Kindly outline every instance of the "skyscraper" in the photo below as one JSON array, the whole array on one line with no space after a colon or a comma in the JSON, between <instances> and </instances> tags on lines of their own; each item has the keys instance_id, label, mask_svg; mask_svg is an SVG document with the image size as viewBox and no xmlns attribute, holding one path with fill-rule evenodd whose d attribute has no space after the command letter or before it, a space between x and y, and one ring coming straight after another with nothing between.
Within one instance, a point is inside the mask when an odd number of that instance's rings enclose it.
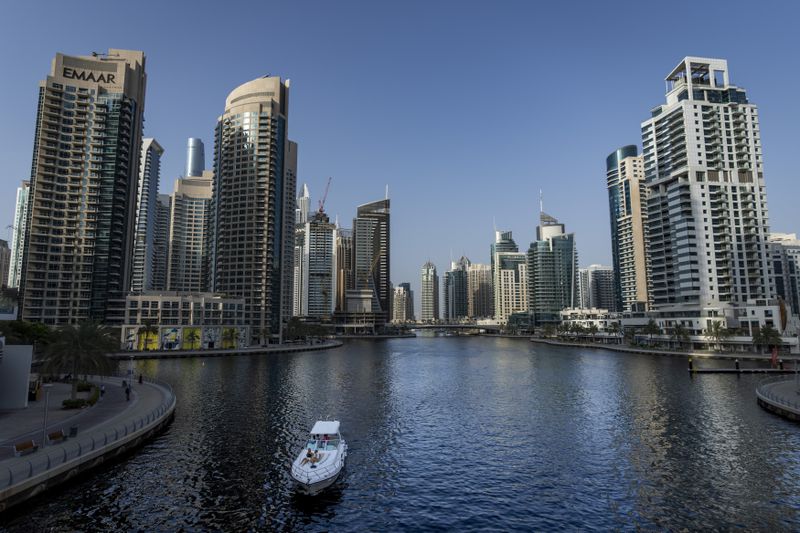
<instances>
[{"instance_id":1,"label":"skyscraper","mask_svg":"<svg viewBox=\"0 0 800 533\"><path fill-rule=\"evenodd\" d=\"M40 84L33 154L27 233L20 286L21 319L54 325L74 323L87 319L106 321L121 320L124 297L130 286L137 187L139 175L146 79L144 53L139 51L110 49L107 54L77 57L56 54L50 73Z\"/></svg>"},{"instance_id":2,"label":"skyscraper","mask_svg":"<svg viewBox=\"0 0 800 533\"><path fill-rule=\"evenodd\" d=\"M310 214L310 193L307 184L303 183L302 195L297 198L297 205L295 213L295 224L304 224L308 221Z\"/></svg>"},{"instance_id":3,"label":"skyscraper","mask_svg":"<svg viewBox=\"0 0 800 533\"><path fill-rule=\"evenodd\" d=\"M776 284L776 294L788 303L795 315L800 314L800 242L796 234L772 233L769 238L768 247Z\"/></svg>"},{"instance_id":4,"label":"skyscraper","mask_svg":"<svg viewBox=\"0 0 800 533\"><path fill-rule=\"evenodd\" d=\"M588 267L579 269L577 306L584 308L593 308L604 309L614 312L621 310L616 307L617 303L615 288L615 271L610 267L595 264Z\"/></svg>"},{"instance_id":5,"label":"skyscraper","mask_svg":"<svg viewBox=\"0 0 800 533\"><path fill-rule=\"evenodd\" d=\"M393 305L393 311L392 322L399 323L403 323L414 320L413 303L413 294L409 283L402 283L394 288Z\"/></svg>"},{"instance_id":6,"label":"skyscraper","mask_svg":"<svg viewBox=\"0 0 800 533\"><path fill-rule=\"evenodd\" d=\"M336 248L337 280L336 286L337 288L336 311L341 312L345 312L347 308L347 303L346 294L348 290L354 290L353 242L352 230L339 228L337 232Z\"/></svg>"},{"instance_id":7,"label":"skyscraper","mask_svg":"<svg viewBox=\"0 0 800 533\"><path fill-rule=\"evenodd\" d=\"M688 309L729 307L752 300L774 298L775 292L774 279L770 272L767 244L769 229L757 106L750 103L744 90L731 84L726 60L685 57L666 78L666 103L654 108L649 119L642 123L644 170L648 191L649 256L653 306L657 309L676 308Z\"/></svg>"},{"instance_id":8,"label":"skyscraper","mask_svg":"<svg viewBox=\"0 0 800 533\"><path fill-rule=\"evenodd\" d=\"M295 290L297 299L294 314L298 316L319 317L331 317L335 309L337 293L337 262L336 258L337 244L337 228L323 212L317 212L298 231L299 238L296 242L295 269Z\"/></svg>"},{"instance_id":9,"label":"skyscraper","mask_svg":"<svg viewBox=\"0 0 800 533\"><path fill-rule=\"evenodd\" d=\"M205 169L205 158L204 145L201 139L197 138L189 138L187 145L187 159L185 177L201 177Z\"/></svg>"},{"instance_id":10,"label":"skyscraper","mask_svg":"<svg viewBox=\"0 0 800 533\"><path fill-rule=\"evenodd\" d=\"M6 281L9 277L9 273L11 260L11 251L6 240L0 239L0 287L7 287Z\"/></svg>"},{"instance_id":11,"label":"skyscraper","mask_svg":"<svg viewBox=\"0 0 800 533\"><path fill-rule=\"evenodd\" d=\"M227 98L223 115L218 120L215 138L215 147L211 234L213 245L210 255L212 290L245 299L245 321L257 339L278 334L284 321L291 314L295 184L296 186L297 144L288 140L288 109L289 81L283 82L277 77L264 77L246 83L233 90Z\"/></svg>"},{"instance_id":12,"label":"skyscraper","mask_svg":"<svg viewBox=\"0 0 800 533\"><path fill-rule=\"evenodd\" d=\"M28 200L30 188L28 181L22 181L21 185L17 190L15 211L13 227L13 232L9 270L7 280L0 278L0 282L7 281L7 287L18 288L21 274L23 254L26 240Z\"/></svg>"},{"instance_id":13,"label":"skyscraper","mask_svg":"<svg viewBox=\"0 0 800 533\"><path fill-rule=\"evenodd\" d=\"M537 240L530 245L527 256L529 283L529 292L530 310L533 311L536 324L560 321L559 312L564 309L576 307L578 301L577 286L578 281L577 256L574 235L565 233L565 226L543 211L540 215L540 224L537 228Z\"/></svg>"},{"instance_id":14,"label":"skyscraper","mask_svg":"<svg viewBox=\"0 0 800 533\"><path fill-rule=\"evenodd\" d=\"M353 222L354 288L358 290L373 290L372 308L374 313L383 315L385 319L390 319L391 309L390 252L390 202L388 198L358 206L357 215Z\"/></svg>"},{"instance_id":15,"label":"skyscraper","mask_svg":"<svg viewBox=\"0 0 800 533\"><path fill-rule=\"evenodd\" d=\"M451 263L451 270L446 273L444 294L445 298L445 318L452 321L461 319L468 316L468 270L471 263L467 257L463 256L458 261Z\"/></svg>"},{"instance_id":16,"label":"skyscraper","mask_svg":"<svg viewBox=\"0 0 800 533\"><path fill-rule=\"evenodd\" d=\"M439 279L435 265L429 261L422 266L421 273L421 284L420 295L421 307L420 320L424 322L434 321L439 319Z\"/></svg>"},{"instance_id":17,"label":"skyscraper","mask_svg":"<svg viewBox=\"0 0 800 533\"><path fill-rule=\"evenodd\" d=\"M170 251L170 236L172 212L172 196L165 194L159 194L157 199L155 236L154 245L154 257L152 275L152 291L163 291L168 289L168 275Z\"/></svg>"},{"instance_id":18,"label":"skyscraper","mask_svg":"<svg viewBox=\"0 0 800 533\"><path fill-rule=\"evenodd\" d=\"M473 263L469 265L468 272L468 316L472 318L485 318L493 316L492 307L493 309L492 274L490 265Z\"/></svg>"},{"instance_id":19,"label":"skyscraper","mask_svg":"<svg viewBox=\"0 0 800 533\"><path fill-rule=\"evenodd\" d=\"M647 187L644 180L643 156L637 156L637 146L629 145L618 149L607 157L606 164L607 172L606 176L609 199L615 299L615 308L619 310L628 310L636 302L648 303L649 299L648 295L647 232Z\"/></svg>"},{"instance_id":20,"label":"skyscraper","mask_svg":"<svg viewBox=\"0 0 800 533\"><path fill-rule=\"evenodd\" d=\"M494 303L493 309L495 320L506 321L511 314L528 310L528 280L526 254L518 252L518 247L513 239L511 231L504 232L495 231L495 241L491 247L492 254L491 261Z\"/></svg>"},{"instance_id":21,"label":"skyscraper","mask_svg":"<svg viewBox=\"0 0 800 533\"><path fill-rule=\"evenodd\" d=\"M207 230L212 194L213 171L203 171L201 177L177 178L171 200L171 212L169 218L169 246L167 274L168 290L183 292L202 292L207 290L206 268Z\"/></svg>"},{"instance_id":22,"label":"skyscraper","mask_svg":"<svg viewBox=\"0 0 800 533\"><path fill-rule=\"evenodd\" d=\"M141 292L147 290L153 290L153 279L154 247L157 219L157 201L160 182L160 160L164 150L154 138L145 138L142 142L141 156L136 208L134 239L133 268L131 284L131 292Z\"/></svg>"}]
</instances>

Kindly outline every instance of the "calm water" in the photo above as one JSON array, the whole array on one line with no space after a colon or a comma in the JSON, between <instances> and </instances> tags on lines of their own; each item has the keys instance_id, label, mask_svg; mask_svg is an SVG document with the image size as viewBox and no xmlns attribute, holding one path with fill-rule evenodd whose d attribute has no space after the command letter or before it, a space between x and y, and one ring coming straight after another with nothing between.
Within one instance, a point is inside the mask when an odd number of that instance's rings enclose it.
<instances>
[{"instance_id":1,"label":"calm water","mask_svg":"<svg viewBox=\"0 0 800 533\"><path fill-rule=\"evenodd\" d=\"M327 530L342 531L427 530L678 529L800 529L800 427L761 410L754 400L755 377L718 375L689 376L683 359L620 354L599 350L544 347L516 339L432 337L372 342L352 341L335 350L281 356L139 362L139 369L173 383L179 400L175 422L165 433L128 458L16 512L5 526L13 530ZM339 417L350 449L346 471L334 487L313 500L293 495L287 469L308 429L317 418Z\"/></svg>"}]
</instances>

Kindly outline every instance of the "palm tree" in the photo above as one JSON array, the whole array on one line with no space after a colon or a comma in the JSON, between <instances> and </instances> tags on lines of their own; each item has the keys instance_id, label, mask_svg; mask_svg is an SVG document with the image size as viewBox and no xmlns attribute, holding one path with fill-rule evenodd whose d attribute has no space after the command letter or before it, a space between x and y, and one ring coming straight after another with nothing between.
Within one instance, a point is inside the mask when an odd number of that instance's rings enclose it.
<instances>
[{"instance_id":1,"label":"palm tree","mask_svg":"<svg viewBox=\"0 0 800 533\"><path fill-rule=\"evenodd\" d=\"M196 329L192 328L187 331L185 339L190 343L190 349L196 349L195 344L200 339L200 335L198 333Z\"/></svg>"},{"instance_id":2,"label":"palm tree","mask_svg":"<svg viewBox=\"0 0 800 533\"><path fill-rule=\"evenodd\" d=\"M619 322L612 322L609 326L609 331L613 334L618 336L621 330L621 327Z\"/></svg>"},{"instance_id":3,"label":"palm tree","mask_svg":"<svg viewBox=\"0 0 800 533\"><path fill-rule=\"evenodd\" d=\"M672 333L672 338L677 342L679 350L683 348L683 343L689 341L689 334L687 329L680 324L676 324L673 328Z\"/></svg>"},{"instance_id":4,"label":"palm tree","mask_svg":"<svg viewBox=\"0 0 800 533\"><path fill-rule=\"evenodd\" d=\"M139 336L144 335L144 343L143 345L144 351L148 350L149 339L152 334L158 335L159 329L152 320L145 320L142 325L137 332Z\"/></svg>"},{"instance_id":5,"label":"palm tree","mask_svg":"<svg viewBox=\"0 0 800 533\"><path fill-rule=\"evenodd\" d=\"M87 321L76 326L68 325L60 327L45 348L45 355L43 360L45 373L70 373L72 380L72 391L71 398L75 400L77 396L78 374L108 375L117 367L113 361L107 357L108 353L118 349L118 341L113 335L110 329L95 322Z\"/></svg>"},{"instance_id":6,"label":"palm tree","mask_svg":"<svg viewBox=\"0 0 800 533\"><path fill-rule=\"evenodd\" d=\"M769 349L776 347L780 348L782 341L781 334L773 327L768 325L759 329L757 333L753 335L753 344L758 348L766 346Z\"/></svg>"},{"instance_id":7,"label":"palm tree","mask_svg":"<svg viewBox=\"0 0 800 533\"><path fill-rule=\"evenodd\" d=\"M712 340L718 350L721 349L721 342L732 334L721 321L713 321L705 331L704 329L704 335L708 338Z\"/></svg>"},{"instance_id":8,"label":"palm tree","mask_svg":"<svg viewBox=\"0 0 800 533\"><path fill-rule=\"evenodd\" d=\"M652 346L652 339L653 335L661 335L662 331L656 322L651 318L648 323L644 328L644 333L649 335L649 342Z\"/></svg>"},{"instance_id":9,"label":"palm tree","mask_svg":"<svg viewBox=\"0 0 800 533\"><path fill-rule=\"evenodd\" d=\"M598 326L594 323L592 323L588 326L587 330L590 335L591 333L592 341L593 343L595 340L595 336L598 332L599 330Z\"/></svg>"},{"instance_id":10,"label":"palm tree","mask_svg":"<svg viewBox=\"0 0 800 533\"><path fill-rule=\"evenodd\" d=\"M231 347L235 348L236 332L235 328L224 328L222 336L223 346L228 345L227 347Z\"/></svg>"}]
</instances>

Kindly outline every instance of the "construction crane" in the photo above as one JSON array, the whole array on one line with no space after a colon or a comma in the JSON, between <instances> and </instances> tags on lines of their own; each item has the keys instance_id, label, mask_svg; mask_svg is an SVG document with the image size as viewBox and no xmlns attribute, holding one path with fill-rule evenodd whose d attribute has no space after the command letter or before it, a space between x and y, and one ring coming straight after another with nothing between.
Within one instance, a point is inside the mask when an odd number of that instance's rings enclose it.
<instances>
[{"instance_id":1,"label":"construction crane","mask_svg":"<svg viewBox=\"0 0 800 533\"><path fill-rule=\"evenodd\" d=\"M324 211L324 205L328 195L329 189L332 179L332 177L329 177L326 185L324 193L322 197L319 201L318 215L323 215Z\"/></svg>"}]
</instances>

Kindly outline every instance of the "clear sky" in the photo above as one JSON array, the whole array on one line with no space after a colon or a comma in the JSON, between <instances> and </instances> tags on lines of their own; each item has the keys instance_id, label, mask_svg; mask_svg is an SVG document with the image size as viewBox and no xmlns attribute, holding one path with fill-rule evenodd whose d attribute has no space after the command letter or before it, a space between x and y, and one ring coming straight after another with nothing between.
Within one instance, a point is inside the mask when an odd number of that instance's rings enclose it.
<instances>
[{"instance_id":1,"label":"clear sky","mask_svg":"<svg viewBox=\"0 0 800 533\"><path fill-rule=\"evenodd\" d=\"M474 262L488 262L495 218L498 229L510 229L522 249L534 238L540 188L544 193L544 209L576 232L581 264L610 263L609 213L605 184L605 156L623 144L641 144L640 124L664 98L664 77L686 55L727 58L733 82L744 88L759 107L772 231L800 231L797 203L799 188L797 159L800 118L800 42L797 29L800 2L441 2L236 2L222 2L6 2L0 16L0 237L7 238L18 181L29 177L38 83L46 75L55 52L80 55L113 47L145 50L148 76L145 135L156 137L165 148L161 190L168 193L184 167L186 138L195 135L206 142L207 166L213 149L213 128L228 93L241 83L269 73L291 79L289 134L299 145L299 182L309 182L314 206L329 175L334 178L325 209L349 228L357 205L383 197L387 183L392 201L392 282L409 281L418 290L421 264L431 258L443 274L453 257L465 254Z\"/></svg>"}]
</instances>

